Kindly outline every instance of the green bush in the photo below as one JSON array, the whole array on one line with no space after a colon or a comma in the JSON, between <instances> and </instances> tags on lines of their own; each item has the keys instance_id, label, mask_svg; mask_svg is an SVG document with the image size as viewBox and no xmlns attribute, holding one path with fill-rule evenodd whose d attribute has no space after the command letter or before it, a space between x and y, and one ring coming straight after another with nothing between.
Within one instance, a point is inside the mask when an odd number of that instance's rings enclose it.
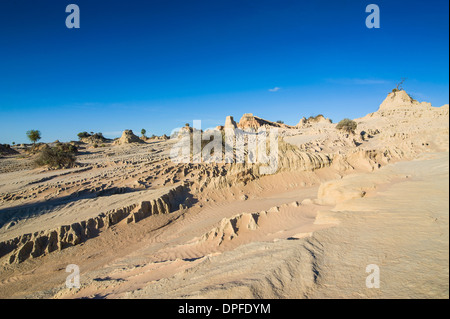
<instances>
[{"instance_id":1,"label":"green bush","mask_svg":"<svg viewBox=\"0 0 450 319\"><path fill-rule=\"evenodd\" d=\"M75 145L68 143L63 143L58 147L64 152L66 152L71 153L75 155L78 153L78 149Z\"/></svg>"},{"instance_id":2,"label":"green bush","mask_svg":"<svg viewBox=\"0 0 450 319\"><path fill-rule=\"evenodd\" d=\"M81 140L82 138L86 138L91 136L89 133L85 132L81 132L77 134L78 138Z\"/></svg>"},{"instance_id":3,"label":"green bush","mask_svg":"<svg viewBox=\"0 0 450 319\"><path fill-rule=\"evenodd\" d=\"M347 118L346 118L342 120L336 125L336 129L347 132L348 133L355 133L355 131L357 127L357 123L354 121Z\"/></svg>"},{"instance_id":4,"label":"green bush","mask_svg":"<svg viewBox=\"0 0 450 319\"><path fill-rule=\"evenodd\" d=\"M69 144L60 144L54 147L49 147L43 148L40 152L38 157L34 162L39 166L48 166L54 168L63 168L72 167L75 162L75 156L78 151L76 146Z\"/></svg>"}]
</instances>

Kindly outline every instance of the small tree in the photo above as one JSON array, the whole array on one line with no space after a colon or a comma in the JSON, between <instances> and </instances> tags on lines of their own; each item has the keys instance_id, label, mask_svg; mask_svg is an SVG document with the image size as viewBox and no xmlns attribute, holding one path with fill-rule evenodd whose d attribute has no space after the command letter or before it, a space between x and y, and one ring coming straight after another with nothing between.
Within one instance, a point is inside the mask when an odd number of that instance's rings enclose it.
<instances>
[{"instance_id":1,"label":"small tree","mask_svg":"<svg viewBox=\"0 0 450 319\"><path fill-rule=\"evenodd\" d=\"M141 131L142 136L145 136L146 132L145 128L144 130L143 128Z\"/></svg>"},{"instance_id":2,"label":"small tree","mask_svg":"<svg viewBox=\"0 0 450 319\"><path fill-rule=\"evenodd\" d=\"M41 138L41 134L39 130L28 130L26 134L29 140L33 142L34 145L38 140L42 139Z\"/></svg>"},{"instance_id":3,"label":"small tree","mask_svg":"<svg viewBox=\"0 0 450 319\"><path fill-rule=\"evenodd\" d=\"M15 145L15 142L13 140L12 145Z\"/></svg>"},{"instance_id":4,"label":"small tree","mask_svg":"<svg viewBox=\"0 0 450 319\"><path fill-rule=\"evenodd\" d=\"M347 132L348 133L352 133L354 134L357 127L357 123L354 121L347 118L346 118L342 120L336 125L336 129Z\"/></svg>"}]
</instances>

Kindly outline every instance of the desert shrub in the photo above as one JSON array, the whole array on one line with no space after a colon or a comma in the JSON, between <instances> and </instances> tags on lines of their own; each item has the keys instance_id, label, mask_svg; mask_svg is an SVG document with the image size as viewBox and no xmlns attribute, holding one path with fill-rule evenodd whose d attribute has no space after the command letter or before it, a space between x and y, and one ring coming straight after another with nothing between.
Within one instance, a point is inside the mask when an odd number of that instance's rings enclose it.
<instances>
[{"instance_id":1,"label":"desert shrub","mask_svg":"<svg viewBox=\"0 0 450 319\"><path fill-rule=\"evenodd\" d=\"M346 118L342 120L336 125L336 129L347 132L348 133L355 133L355 131L357 127L357 123L354 121L347 118Z\"/></svg>"},{"instance_id":2,"label":"desert shrub","mask_svg":"<svg viewBox=\"0 0 450 319\"><path fill-rule=\"evenodd\" d=\"M17 154L19 153L8 144L0 144L0 155L12 155Z\"/></svg>"},{"instance_id":3,"label":"desert shrub","mask_svg":"<svg viewBox=\"0 0 450 319\"><path fill-rule=\"evenodd\" d=\"M63 152L67 152L71 153L75 155L78 153L78 149L75 145L68 143L62 143L59 147Z\"/></svg>"},{"instance_id":4,"label":"desert shrub","mask_svg":"<svg viewBox=\"0 0 450 319\"><path fill-rule=\"evenodd\" d=\"M45 148L50 147L47 144L43 143L34 143L31 147L27 148L26 147L26 151L30 154L36 154L43 150Z\"/></svg>"},{"instance_id":5,"label":"desert shrub","mask_svg":"<svg viewBox=\"0 0 450 319\"><path fill-rule=\"evenodd\" d=\"M102 140L102 141L106 139L104 138L102 133L98 132L100 133L94 133L92 136L92 140Z\"/></svg>"},{"instance_id":6,"label":"desert shrub","mask_svg":"<svg viewBox=\"0 0 450 319\"><path fill-rule=\"evenodd\" d=\"M324 118L325 117L321 114L319 114L315 116L311 116L306 120L309 122L317 122L320 118Z\"/></svg>"},{"instance_id":7,"label":"desert shrub","mask_svg":"<svg viewBox=\"0 0 450 319\"><path fill-rule=\"evenodd\" d=\"M81 140L82 138L86 138L91 136L89 133L85 132L81 132L77 134L78 138Z\"/></svg>"},{"instance_id":8,"label":"desert shrub","mask_svg":"<svg viewBox=\"0 0 450 319\"><path fill-rule=\"evenodd\" d=\"M93 144L94 149L95 148L98 148L98 144L94 143L96 144Z\"/></svg>"},{"instance_id":9,"label":"desert shrub","mask_svg":"<svg viewBox=\"0 0 450 319\"><path fill-rule=\"evenodd\" d=\"M280 124L284 124L284 121L281 120L277 120L276 123Z\"/></svg>"},{"instance_id":10,"label":"desert shrub","mask_svg":"<svg viewBox=\"0 0 450 319\"><path fill-rule=\"evenodd\" d=\"M46 147L41 150L38 157L34 162L39 166L48 166L54 168L63 168L72 167L75 162L75 156L78 150L77 150L76 146L69 144L61 144L54 147Z\"/></svg>"},{"instance_id":11,"label":"desert shrub","mask_svg":"<svg viewBox=\"0 0 450 319\"><path fill-rule=\"evenodd\" d=\"M0 155L6 154L8 153L10 149L10 145L8 144L0 144Z\"/></svg>"},{"instance_id":12,"label":"desert shrub","mask_svg":"<svg viewBox=\"0 0 450 319\"><path fill-rule=\"evenodd\" d=\"M86 142L89 143L93 143L97 142L97 143L101 142L106 141L106 139L101 132L96 133L92 132L90 133L84 132L80 132L82 133L78 133L78 137L80 141Z\"/></svg>"},{"instance_id":13,"label":"desert shrub","mask_svg":"<svg viewBox=\"0 0 450 319\"><path fill-rule=\"evenodd\" d=\"M106 147L106 145L105 144L101 144L100 147Z\"/></svg>"}]
</instances>

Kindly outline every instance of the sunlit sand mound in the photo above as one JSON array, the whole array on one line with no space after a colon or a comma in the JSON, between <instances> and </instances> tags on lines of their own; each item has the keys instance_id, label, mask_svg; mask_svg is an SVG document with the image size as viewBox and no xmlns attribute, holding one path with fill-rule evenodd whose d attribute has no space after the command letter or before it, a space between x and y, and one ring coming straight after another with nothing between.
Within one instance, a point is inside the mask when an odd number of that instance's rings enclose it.
<instances>
[{"instance_id":1,"label":"sunlit sand mound","mask_svg":"<svg viewBox=\"0 0 450 319\"><path fill-rule=\"evenodd\" d=\"M102 134L98 133L96 133L94 134L89 136L83 137L80 138L80 141L84 143L93 144L100 144L108 142L110 142L110 140L105 138Z\"/></svg>"},{"instance_id":2,"label":"sunlit sand mound","mask_svg":"<svg viewBox=\"0 0 450 319\"><path fill-rule=\"evenodd\" d=\"M287 128L291 127L285 124L269 121L253 115L252 113L245 113L241 118L237 126L242 129L252 129L257 130L263 127L269 128L272 127L278 127Z\"/></svg>"},{"instance_id":3,"label":"sunlit sand mound","mask_svg":"<svg viewBox=\"0 0 450 319\"><path fill-rule=\"evenodd\" d=\"M296 126L296 127L301 128L305 126L310 126L317 123L330 124L332 123L330 119L325 118L322 114L320 114L316 116L312 116L308 118L303 117Z\"/></svg>"},{"instance_id":4,"label":"sunlit sand mound","mask_svg":"<svg viewBox=\"0 0 450 319\"><path fill-rule=\"evenodd\" d=\"M132 130L125 130L120 138L113 143L116 145L128 144L133 143L143 143L144 141L134 134Z\"/></svg>"}]
</instances>

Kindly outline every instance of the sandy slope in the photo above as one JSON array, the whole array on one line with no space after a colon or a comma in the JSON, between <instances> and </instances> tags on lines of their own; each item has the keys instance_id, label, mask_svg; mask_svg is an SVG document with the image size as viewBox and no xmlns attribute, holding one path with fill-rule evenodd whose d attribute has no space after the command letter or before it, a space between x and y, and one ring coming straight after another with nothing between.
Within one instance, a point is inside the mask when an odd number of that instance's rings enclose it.
<instances>
[{"instance_id":1,"label":"sandy slope","mask_svg":"<svg viewBox=\"0 0 450 319\"><path fill-rule=\"evenodd\" d=\"M333 213L327 213L340 221L339 226L316 234L316 239L323 244L323 254L321 258L321 285L310 294L310 298L358 297L405 298L449 298L449 292L449 235L448 231L449 221L449 207L448 152L422 156L417 160L389 165L374 174L367 174L358 177L368 183L378 184L372 195L362 198L341 202L333 209ZM377 264L380 268L380 289L366 289L365 284L365 267L369 264ZM395 181L388 181L393 174L399 174L406 177ZM387 183L379 184L383 178ZM379 180L376 175L383 175ZM344 277L338 274L349 274Z\"/></svg>"},{"instance_id":2,"label":"sandy slope","mask_svg":"<svg viewBox=\"0 0 450 319\"><path fill-rule=\"evenodd\" d=\"M393 173L410 177L380 185L378 179L371 174L355 176L376 183L379 189L367 197L346 201L331 211L322 212L325 218L330 216L340 223L332 227L316 231L308 239L275 241L270 243L253 243L219 256L207 258L191 269L165 281L151 283L144 288L128 293L126 297L156 298L164 292L165 296L178 298L186 296L216 298L238 297L243 298L263 297L312 298L448 298L448 264L449 243L448 230L448 153L439 153L424 159L390 165L374 174L388 177ZM365 270L368 264L376 264L380 267L381 289L367 289L365 283L367 274Z\"/></svg>"}]
</instances>

